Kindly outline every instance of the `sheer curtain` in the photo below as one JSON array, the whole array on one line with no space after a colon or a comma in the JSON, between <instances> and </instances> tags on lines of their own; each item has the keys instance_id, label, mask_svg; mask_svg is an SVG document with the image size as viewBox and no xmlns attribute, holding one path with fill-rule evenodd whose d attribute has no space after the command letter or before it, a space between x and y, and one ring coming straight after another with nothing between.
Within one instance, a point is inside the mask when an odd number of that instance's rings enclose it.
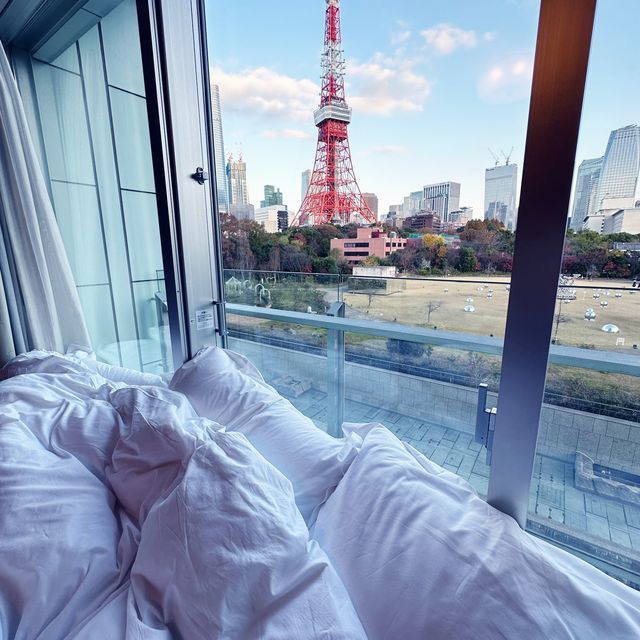
<instances>
[{"instance_id":1,"label":"sheer curtain","mask_svg":"<svg viewBox=\"0 0 640 640\"><path fill-rule=\"evenodd\" d=\"M90 349L90 341L72 274L34 147L29 132L19 92L4 49L0 43L0 364L25 349L36 348L65 352L69 347Z\"/></svg>"}]
</instances>

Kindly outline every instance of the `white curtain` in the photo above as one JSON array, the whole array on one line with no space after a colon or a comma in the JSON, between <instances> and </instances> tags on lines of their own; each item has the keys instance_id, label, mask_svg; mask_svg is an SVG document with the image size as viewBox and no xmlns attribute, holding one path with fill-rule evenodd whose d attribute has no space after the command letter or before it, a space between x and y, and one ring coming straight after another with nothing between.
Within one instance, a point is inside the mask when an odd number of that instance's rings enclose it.
<instances>
[{"instance_id":1,"label":"white curtain","mask_svg":"<svg viewBox=\"0 0 640 640\"><path fill-rule=\"evenodd\" d=\"M28 127L20 95L2 44L0 45L0 362L27 348L38 348L64 352L70 347L90 350L90 341L75 284Z\"/></svg>"}]
</instances>

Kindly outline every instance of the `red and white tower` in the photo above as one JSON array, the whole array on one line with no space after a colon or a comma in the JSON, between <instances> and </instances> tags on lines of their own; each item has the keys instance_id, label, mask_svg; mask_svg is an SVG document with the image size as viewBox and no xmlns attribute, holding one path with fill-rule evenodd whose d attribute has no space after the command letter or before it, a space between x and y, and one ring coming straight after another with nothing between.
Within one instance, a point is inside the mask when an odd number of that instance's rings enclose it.
<instances>
[{"instance_id":1,"label":"red and white tower","mask_svg":"<svg viewBox=\"0 0 640 640\"><path fill-rule=\"evenodd\" d=\"M314 113L315 124L318 128L318 139L314 166L307 193L291 226L314 225L329 223L345 224L352 222L371 224L376 223L376 218L361 194L353 169L348 138L347 127L351 120L351 110L345 101L344 74L345 65L341 45L340 14L340 0L326 0L325 37L325 48L322 58L322 84L319 107Z\"/></svg>"}]
</instances>

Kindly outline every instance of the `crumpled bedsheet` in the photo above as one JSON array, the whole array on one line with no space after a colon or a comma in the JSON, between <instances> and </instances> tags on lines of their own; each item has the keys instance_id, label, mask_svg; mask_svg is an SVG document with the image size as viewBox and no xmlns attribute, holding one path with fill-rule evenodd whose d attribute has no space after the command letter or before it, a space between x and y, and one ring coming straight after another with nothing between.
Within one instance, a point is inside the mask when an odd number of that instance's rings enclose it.
<instances>
[{"instance_id":1,"label":"crumpled bedsheet","mask_svg":"<svg viewBox=\"0 0 640 640\"><path fill-rule=\"evenodd\" d=\"M217 638L233 640L284 639L357 639L366 637L347 592L324 552L310 537L295 503L291 483L256 451L243 436L198 416L184 396L162 385L144 386L148 379L122 381L120 372L110 379L108 369L95 367L75 358L39 352L17 358L0 371L0 633L1 639L132 639L141 640Z\"/></svg>"}]
</instances>

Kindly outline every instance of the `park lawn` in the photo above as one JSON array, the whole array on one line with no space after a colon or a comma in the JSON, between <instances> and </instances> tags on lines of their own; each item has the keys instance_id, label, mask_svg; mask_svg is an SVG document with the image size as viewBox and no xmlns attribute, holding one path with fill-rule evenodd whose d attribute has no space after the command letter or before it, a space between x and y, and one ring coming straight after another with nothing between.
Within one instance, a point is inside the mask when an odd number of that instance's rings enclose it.
<instances>
[{"instance_id":1,"label":"park lawn","mask_svg":"<svg viewBox=\"0 0 640 640\"><path fill-rule=\"evenodd\" d=\"M493 276L488 280L465 277L466 282L446 280L395 279L393 293L343 293L347 308L347 317L364 318L487 336L504 337L509 292L506 288L510 280L509 276ZM617 291L611 287L629 286L627 282L601 279L576 282L576 299L561 305L560 323L554 326L554 335L558 344L639 353L640 349L633 350L633 344L640 345L640 290ZM616 324L620 330L618 334L604 333L600 328L607 323ZM596 313L596 320L592 322L583 319L586 308L593 308ZM467 304L476 308L473 313L463 312ZM599 306L602 300L609 302L606 308ZM532 295L531 304L533 309L536 302ZM429 304L433 310L428 318ZM622 297L616 298L614 293L621 293ZM594 293L599 294L600 298L593 298ZM469 297L474 302L466 302ZM487 296L491 289L492 297Z\"/></svg>"}]
</instances>

